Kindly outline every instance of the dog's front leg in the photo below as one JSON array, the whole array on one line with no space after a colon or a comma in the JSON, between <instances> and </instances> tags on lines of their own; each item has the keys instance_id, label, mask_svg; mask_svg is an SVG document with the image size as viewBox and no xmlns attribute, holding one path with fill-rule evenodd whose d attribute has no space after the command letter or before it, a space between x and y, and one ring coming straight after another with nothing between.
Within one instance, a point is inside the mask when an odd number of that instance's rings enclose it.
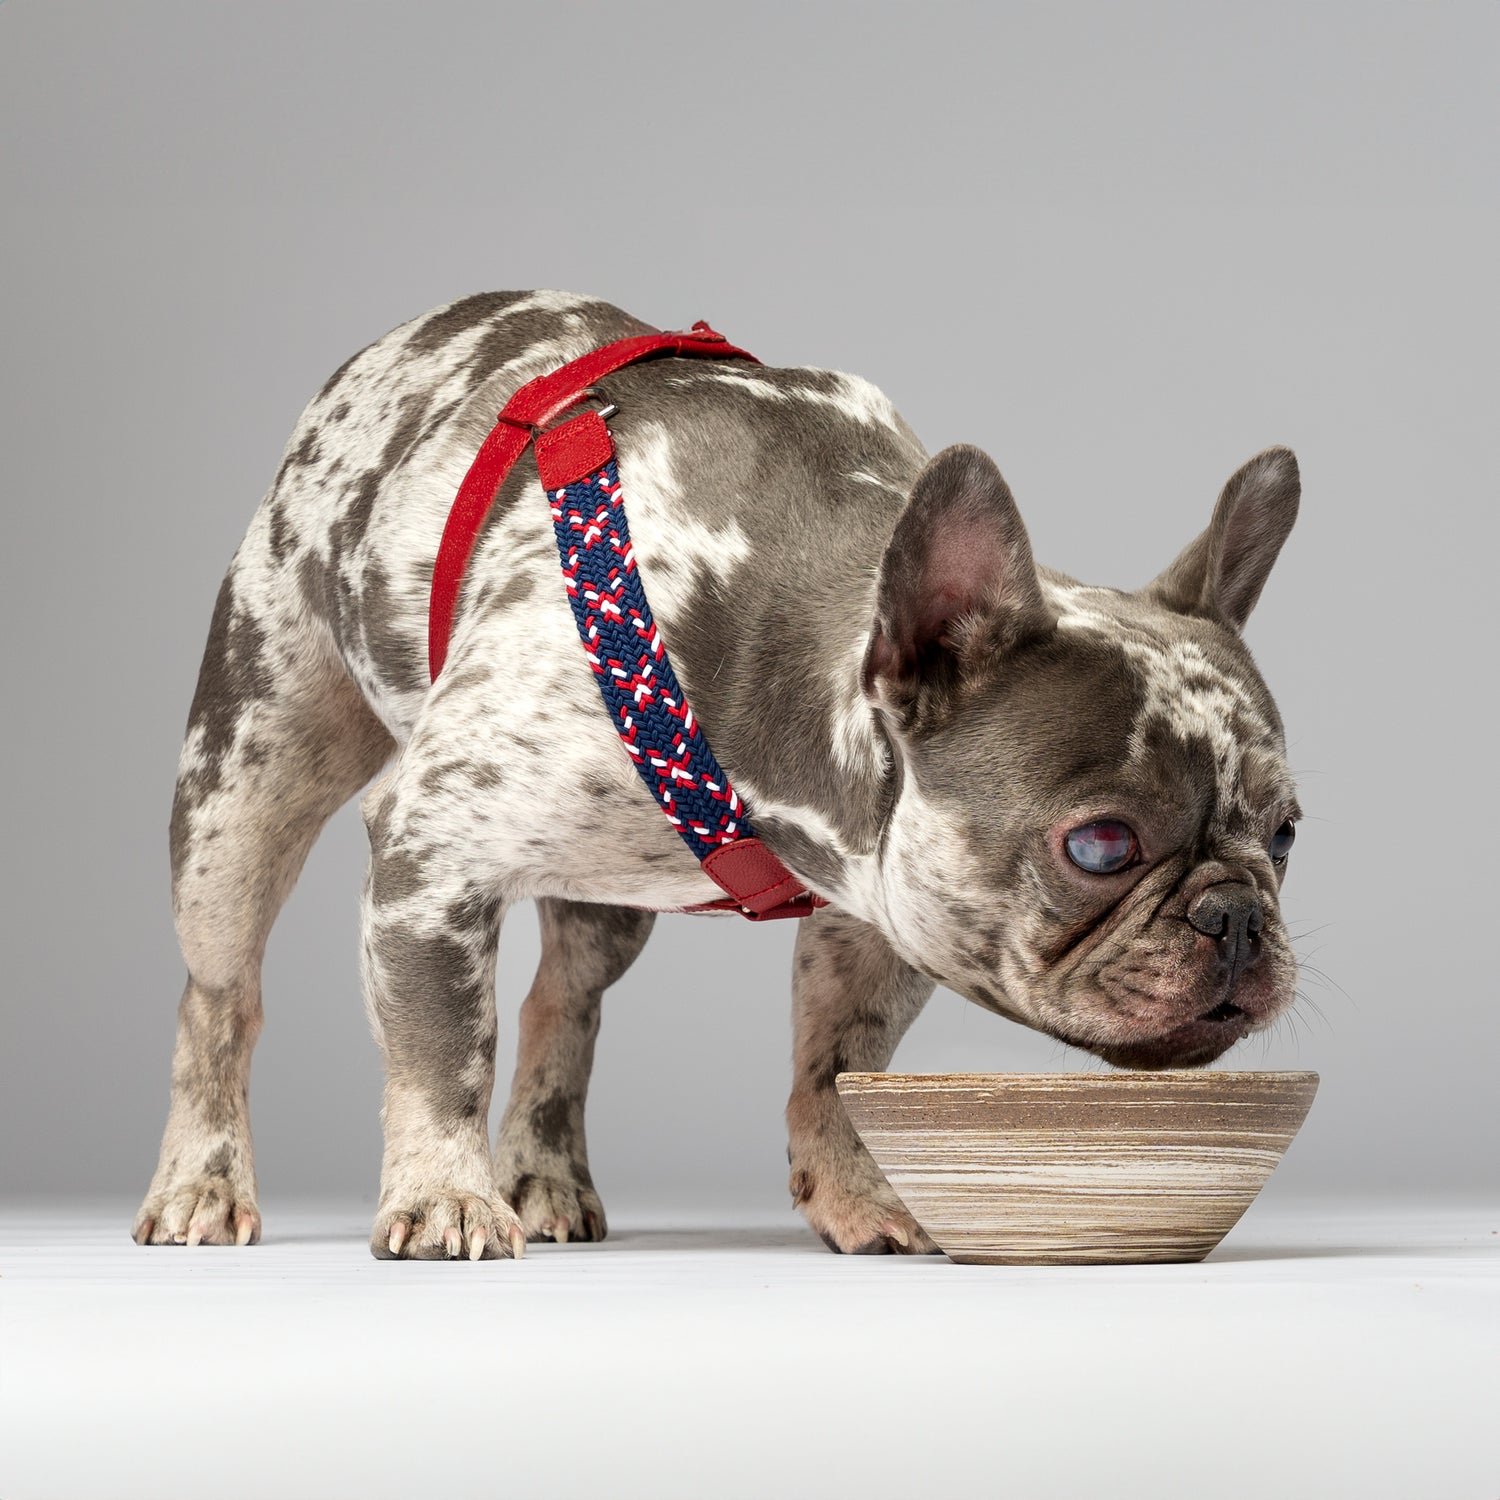
<instances>
[{"instance_id":1,"label":"dog's front leg","mask_svg":"<svg viewBox=\"0 0 1500 1500\"><path fill-rule=\"evenodd\" d=\"M787 1110L792 1199L829 1248L841 1253L930 1253L937 1249L900 1202L855 1133L838 1099L834 1081L840 1072L885 1069L901 1038L934 990L934 982L900 959L875 929L836 907L826 907L801 920L793 954L794 1082Z\"/></svg>"},{"instance_id":2,"label":"dog's front leg","mask_svg":"<svg viewBox=\"0 0 1500 1500\"><path fill-rule=\"evenodd\" d=\"M494 963L505 903L465 847L462 808L438 806L403 784L399 773L365 800L371 852L363 905L363 966L367 1009L385 1058L387 1077L382 1115L385 1139L380 1200L370 1245L378 1258L487 1259L523 1253L525 1238L519 1219L494 1190L488 1140L488 1113L493 1084L496 1038Z\"/></svg>"},{"instance_id":3,"label":"dog's front leg","mask_svg":"<svg viewBox=\"0 0 1500 1500\"><path fill-rule=\"evenodd\" d=\"M496 1185L520 1217L530 1239L602 1240L607 1232L605 1215L588 1167L584 1125L585 1102L604 991L624 974L645 944L655 920L655 912L544 896L536 900L543 951L537 974L520 1012L518 1057L510 1096L499 1129L495 1155Z\"/></svg>"}]
</instances>

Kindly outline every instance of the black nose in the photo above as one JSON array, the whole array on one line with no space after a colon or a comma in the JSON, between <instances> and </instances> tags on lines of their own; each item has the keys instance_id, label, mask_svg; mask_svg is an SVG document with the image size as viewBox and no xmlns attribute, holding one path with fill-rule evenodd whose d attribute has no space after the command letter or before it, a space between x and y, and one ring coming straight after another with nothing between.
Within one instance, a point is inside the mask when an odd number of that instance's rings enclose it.
<instances>
[{"instance_id":1,"label":"black nose","mask_svg":"<svg viewBox=\"0 0 1500 1500\"><path fill-rule=\"evenodd\" d=\"M1186 918L1198 932L1217 939L1220 963L1235 972L1255 965L1261 954L1260 936L1263 924L1263 914L1258 892L1248 884L1228 882L1209 886L1191 903Z\"/></svg>"}]
</instances>

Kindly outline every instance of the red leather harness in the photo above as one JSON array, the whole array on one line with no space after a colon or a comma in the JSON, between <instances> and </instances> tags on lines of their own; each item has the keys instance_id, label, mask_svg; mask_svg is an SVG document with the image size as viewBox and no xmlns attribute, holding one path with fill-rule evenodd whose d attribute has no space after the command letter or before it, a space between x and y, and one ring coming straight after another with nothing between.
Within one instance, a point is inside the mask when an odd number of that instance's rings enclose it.
<instances>
[{"instance_id":1,"label":"red leather harness","mask_svg":"<svg viewBox=\"0 0 1500 1500\"><path fill-rule=\"evenodd\" d=\"M617 509L615 528L610 535L629 573L636 571L621 503L613 443L603 415L591 409L559 423L557 419L592 395L591 383L629 364L665 355L758 361L700 321L690 331L647 334L610 343L524 385L509 399L463 480L447 520L434 566L429 611L429 667L434 682L445 663L459 590L482 523L502 483L529 444L535 443L538 474L545 492L561 501L581 482L600 485L606 499L596 515L607 524L610 503ZM703 871L728 894L725 898L674 910L693 912L736 911L752 920L804 916L828 902L802 885L752 832L726 776L721 773L679 688L672 701L674 714L697 741L699 760L710 768L699 778L726 809L716 829L673 812L681 805L664 780L657 798L690 846L710 850L700 860ZM637 619L651 637L654 661L644 661L648 674L659 663L653 688L663 679L678 687L642 594ZM565 541L566 523L554 502L565 576L582 634L586 626L578 598L576 547L570 564ZM678 735L680 758L672 759L664 749L652 764L691 781L689 750ZM615 726L650 786L627 705ZM583 642L597 676L605 671L586 636ZM616 677L626 676L618 660L611 662ZM600 525L587 525L590 538L600 535Z\"/></svg>"}]
</instances>

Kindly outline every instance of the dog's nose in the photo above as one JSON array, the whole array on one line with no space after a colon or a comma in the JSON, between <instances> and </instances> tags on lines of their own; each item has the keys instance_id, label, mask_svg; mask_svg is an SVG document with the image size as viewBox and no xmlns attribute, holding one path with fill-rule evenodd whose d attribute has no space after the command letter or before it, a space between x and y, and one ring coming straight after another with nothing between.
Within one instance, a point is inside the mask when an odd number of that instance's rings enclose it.
<instances>
[{"instance_id":1,"label":"dog's nose","mask_svg":"<svg viewBox=\"0 0 1500 1500\"><path fill-rule=\"evenodd\" d=\"M1188 921L1198 933L1217 939L1220 963L1235 972L1253 966L1260 957L1263 914L1258 894L1252 886L1235 881L1208 886L1190 905L1187 912Z\"/></svg>"}]
</instances>

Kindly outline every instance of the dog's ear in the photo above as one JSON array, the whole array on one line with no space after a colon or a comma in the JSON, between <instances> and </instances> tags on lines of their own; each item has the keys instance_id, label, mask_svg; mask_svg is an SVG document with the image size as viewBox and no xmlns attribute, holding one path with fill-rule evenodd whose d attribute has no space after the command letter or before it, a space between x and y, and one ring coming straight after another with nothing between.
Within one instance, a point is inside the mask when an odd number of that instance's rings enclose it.
<instances>
[{"instance_id":1,"label":"dog's ear","mask_svg":"<svg viewBox=\"0 0 1500 1500\"><path fill-rule=\"evenodd\" d=\"M961 690L1001 654L1051 630L1056 621L1044 600L1027 535L1010 489L992 460L976 447L955 444L935 456L922 471L897 522L881 564L876 597L876 617L862 668L865 694L907 729L935 721L953 706Z\"/></svg>"},{"instance_id":2,"label":"dog's ear","mask_svg":"<svg viewBox=\"0 0 1500 1500\"><path fill-rule=\"evenodd\" d=\"M1144 592L1150 597L1179 612L1218 620L1238 631L1244 626L1297 516L1300 496L1299 468L1293 452L1276 446L1253 457L1230 478L1219 498L1210 524Z\"/></svg>"}]
</instances>

